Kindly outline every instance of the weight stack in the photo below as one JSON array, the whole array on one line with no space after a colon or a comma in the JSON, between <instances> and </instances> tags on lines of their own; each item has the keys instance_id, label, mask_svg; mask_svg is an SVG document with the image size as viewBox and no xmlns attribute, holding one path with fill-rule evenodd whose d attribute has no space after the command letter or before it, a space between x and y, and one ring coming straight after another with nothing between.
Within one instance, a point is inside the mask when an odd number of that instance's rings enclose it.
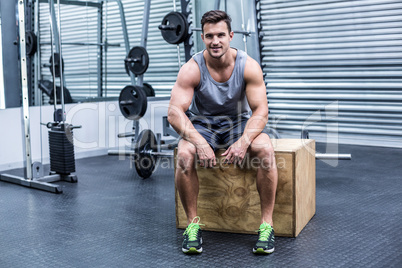
<instances>
[{"instance_id":1,"label":"weight stack","mask_svg":"<svg viewBox=\"0 0 402 268\"><path fill-rule=\"evenodd\" d=\"M50 171L55 172L59 174L63 174L67 175L75 171L75 161L73 139L73 134L72 130L68 124L64 124L60 124L52 127L49 131L49 140L50 162Z\"/></svg>"}]
</instances>

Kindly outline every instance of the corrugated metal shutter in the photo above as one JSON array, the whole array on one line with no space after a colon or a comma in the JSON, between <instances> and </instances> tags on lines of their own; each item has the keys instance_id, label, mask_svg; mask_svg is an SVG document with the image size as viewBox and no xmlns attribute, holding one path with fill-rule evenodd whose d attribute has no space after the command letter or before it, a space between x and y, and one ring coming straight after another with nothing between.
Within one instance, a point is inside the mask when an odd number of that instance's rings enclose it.
<instances>
[{"instance_id":1,"label":"corrugated metal shutter","mask_svg":"<svg viewBox=\"0 0 402 268\"><path fill-rule=\"evenodd\" d=\"M150 59L149 67L144 76L144 81L152 85L156 92L156 96L169 96L179 70L176 46L167 43L162 37L158 27L164 17L168 12L173 11L173 0L152 0L149 23L147 49ZM118 96L122 88L131 83L130 79L125 70L124 61L126 54L119 10L117 5L113 0L103 4L103 29L107 26L107 32L103 31L103 38L107 38L108 43L113 44L119 43L121 47L109 46L106 53L102 52L102 85L103 96L112 97ZM65 63L65 77L67 86L74 99L98 96L98 77L97 72L98 46L73 46L63 45L62 50ZM98 42L98 8L91 6L62 5L61 10L62 38L63 42L83 42L94 43ZM144 7L144 0L122 0L126 21L130 47L140 45ZM41 42L49 42L50 38L48 7L48 3L40 3L40 20ZM50 46L41 46L41 57L42 63L47 63L50 56ZM51 80L50 73L47 68L42 68L42 74L45 79ZM181 46L181 61L184 62L184 52ZM176 1L177 10L180 11L180 1Z\"/></svg>"},{"instance_id":2,"label":"corrugated metal shutter","mask_svg":"<svg viewBox=\"0 0 402 268\"><path fill-rule=\"evenodd\" d=\"M367 0L353 1L309 0L287 1L261 0L261 16L264 35L262 42L263 47L262 51L264 71L266 75L271 124L285 136L300 136L300 131L305 125L309 130L312 138L326 142L329 127L339 134L339 142L344 143L402 147L402 1L379 0L375 1Z\"/></svg>"}]
</instances>

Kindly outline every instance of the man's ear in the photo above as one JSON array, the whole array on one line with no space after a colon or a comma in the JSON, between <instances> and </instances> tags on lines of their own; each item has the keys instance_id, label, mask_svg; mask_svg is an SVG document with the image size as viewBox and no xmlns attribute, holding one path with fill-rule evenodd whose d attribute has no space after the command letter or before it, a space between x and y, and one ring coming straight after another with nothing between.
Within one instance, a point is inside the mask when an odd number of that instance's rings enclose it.
<instances>
[{"instance_id":1,"label":"man's ear","mask_svg":"<svg viewBox=\"0 0 402 268\"><path fill-rule=\"evenodd\" d=\"M234 33L232 30L229 34L230 38L230 41L233 39Z\"/></svg>"}]
</instances>

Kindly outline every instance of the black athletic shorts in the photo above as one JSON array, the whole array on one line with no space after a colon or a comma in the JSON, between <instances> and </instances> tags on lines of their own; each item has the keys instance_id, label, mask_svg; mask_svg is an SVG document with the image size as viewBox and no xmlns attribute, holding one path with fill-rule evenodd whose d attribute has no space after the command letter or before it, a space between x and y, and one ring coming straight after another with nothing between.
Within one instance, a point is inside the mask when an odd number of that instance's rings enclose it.
<instances>
[{"instance_id":1,"label":"black athletic shorts","mask_svg":"<svg viewBox=\"0 0 402 268\"><path fill-rule=\"evenodd\" d=\"M233 117L225 116L199 116L191 115L187 114L190 120L197 131L202 135L212 148L215 151L219 149L226 149L239 139L242 135L244 131L247 121L250 118L246 115L242 115Z\"/></svg>"}]
</instances>

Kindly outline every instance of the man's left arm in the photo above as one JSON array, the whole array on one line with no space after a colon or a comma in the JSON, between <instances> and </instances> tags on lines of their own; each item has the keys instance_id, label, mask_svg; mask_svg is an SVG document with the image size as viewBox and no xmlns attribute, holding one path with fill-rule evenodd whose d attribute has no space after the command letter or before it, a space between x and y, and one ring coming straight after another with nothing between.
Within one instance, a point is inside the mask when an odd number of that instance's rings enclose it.
<instances>
[{"instance_id":1,"label":"man's left arm","mask_svg":"<svg viewBox=\"0 0 402 268\"><path fill-rule=\"evenodd\" d=\"M221 155L226 156L225 161L232 163L236 162L241 164L246 154L248 148L252 142L262 131L265 127L268 121L268 107L265 84L262 71L260 65L255 60L248 56L245 68L244 77L246 84L246 95L252 114L248 121L241 137Z\"/></svg>"}]
</instances>

